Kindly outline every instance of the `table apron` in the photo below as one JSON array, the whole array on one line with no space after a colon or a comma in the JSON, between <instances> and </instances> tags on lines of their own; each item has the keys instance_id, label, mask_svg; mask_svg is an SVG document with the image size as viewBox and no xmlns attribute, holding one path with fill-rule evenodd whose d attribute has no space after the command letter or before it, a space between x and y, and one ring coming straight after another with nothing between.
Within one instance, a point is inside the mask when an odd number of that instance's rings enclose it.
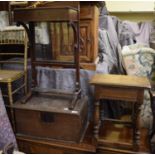
<instances>
[{"instance_id":1,"label":"table apron","mask_svg":"<svg viewBox=\"0 0 155 155\"><path fill-rule=\"evenodd\" d=\"M138 95L144 91L143 89L127 88L111 87L107 86L109 87L103 86L95 86L95 99L97 100L104 99L119 100L127 101L136 102L138 101Z\"/></svg>"}]
</instances>

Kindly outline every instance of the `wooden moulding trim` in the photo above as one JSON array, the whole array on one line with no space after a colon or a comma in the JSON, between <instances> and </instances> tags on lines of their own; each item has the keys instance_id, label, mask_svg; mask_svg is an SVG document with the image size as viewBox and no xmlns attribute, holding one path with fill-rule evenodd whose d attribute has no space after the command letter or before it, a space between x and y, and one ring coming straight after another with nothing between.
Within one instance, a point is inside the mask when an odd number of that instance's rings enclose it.
<instances>
[{"instance_id":1,"label":"wooden moulding trim","mask_svg":"<svg viewBox=\"0 0 155 155\"><path fill-rule=\"evenodd\" d=\"M104 151L103 152L104 154L105 152L112 153L118 153L127 154L131 153L129 154L137 153L129 150L116 149L112 148L111 148L100 146L97 148L100 150L100 153L102 153L101 151Z\"/></svg>"},{"instance_id":2,"label":"wooden moulding trim","mask_svg":"<svg viewBox=\"0 0 155 155\"><path fill-rule=\"evenodd\" d=\"M33 138L33 139L29 137L22 135L16 134L16 136L17 140L26 141L30 143L38 143L44 145L48 145L52 147L52 146L56 147L60 147L68 149L72 149L81 151L94 152L95 154L96 150L96 145L94 144L95 145L91 144L93 145L85 144L81 144L83 143L79 144L67 143L63 144L63 142L53 141L44 141L46 140L42 141L38 140Z\"/></svg>"}]
</instances>

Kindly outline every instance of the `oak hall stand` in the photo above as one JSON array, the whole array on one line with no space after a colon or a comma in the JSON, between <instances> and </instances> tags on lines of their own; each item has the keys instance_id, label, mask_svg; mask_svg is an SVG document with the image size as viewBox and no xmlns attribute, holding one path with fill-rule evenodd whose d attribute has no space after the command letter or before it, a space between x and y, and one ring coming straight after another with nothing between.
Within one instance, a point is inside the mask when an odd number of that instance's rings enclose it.
<instances>
[{"instance_id":1,"label":"oak hall stand","mask_svg":"<svg viewBox=\"0 0 155 155\"><path fill-rule=\"evenodd\" d=\"M144 148L147 144L143 144L147 142L146 136L145 138L143 134L147 134L147 132L140 128L140 123L139 119L140 115L140 107L143 103L144 91L145 89L149 89L151 88L150 83L147 78L143 77L139 77L122 75L107 75L97 74L92 78L90 82L95 88L95 100L94 125L94 135L96 138L98 142L98 148L101 152L102 153L128 153L145 152L149 152L148 147ZM101 125L100 108L101 106L99 102L100 99L117 100L130 102L133 106L132 111L132 116L130 121L123 120L109 119L103 119L103 126ZM117 137L117 139L116 140L113 138Z\"/></svg>"},{"instance_id":2,"label":"oak hall stand","mask_svg":"<svg viewBox=\"0 0 155 155\"><path fill-rule=\"evenodd\" d=\"M81 69L96 70L96 59L98 55L98 38L97 40L98 36L99 14L99 9L97 6L98 2L78 2L80 7L80 12L79 16L80 20L79 24L80 28L79 33L80 31L80 67ZM53 60L58 61L62 61L71 62L74 60L73 53L73 33L66 22L61 22L63 23L59 24L56 22L51 24L50 23L49 30L50 28L49 34L52 40L50 49L51 48ZM28 22L32 21L39 22L39 20L37 14L35 14L36 10L42 10L42 12L44 12L44 8L55 7L66 7L70 6L72 8L76 8L77 6L77 2L71 1L73 2L68 2L66 1L62 2L58 2L54 1L56 2L44 2L40 5L38 5L35 9L33 8L32 7L29 15L35 15L34 17L25 15L23 17L20 15L15 14L16 21L21 18L21 21ZM44 18L40 17L40 21L44 21L45 22ZM45 14L41 16L45 16ZM61 47L61 51L60 53L60 49ZM56 13L53 14L56 15ZM63 45L62 47L60 46Z\"/></svg>"},{"instance_id":3,"label":"oak hall stand","mask_svg":"<svg viewBox=\"0 0 155 155\"><path fill-rule=\"evenodd\" d=\"M27 8L23 8L14 10L14 21L18 24L23 26L26 30L29 37L30 43L32 70L33 87L35 88L37 85L36 74L36 67L39 66L62 67L60 68L75 68L76 72L75 87L75 91L72 95L74 101L77 101L81 96L80 82L79 69L80 69L79 64L79 45L80 39L79 34L79 4L77 1L76 7L66 6L49 7ZM45 61L36 59L35 54L35 23L37 22L67 22L68 26L72 27L74 34L74 53L73 60L69 62L67 61L55 60ZM75 152L82 153L94 153L96 150L96 142L92 134L92 130L88 128L84 137L84 140L80 143L71 143L64 141L60 141L52 139L45 139L33 136L29 136L25 134L18 133L21 128L20 123L16 124L17 128L17 132L16 136L19 147L20 150L26 153L77 153ZM20 108L18 108L19 104L15 104L17 105L12 106L16 111L23 110ZM22 101L25 102L31 98L32 94L30 94ZM75 104L70 104L69 109L74 109ZM70 132L70 133L74 134L72 133L73 127ZM29 23L29 27L25 24ZM36 88L32 90L38 91ZM62 92L58 92L59 96ZM22 129L25 130L25 129L22 125ZM83 116L79 118L81 118L85 115L81 115ZM75 102L70 102L73 103Z\"/></svg>"}]
</instances>

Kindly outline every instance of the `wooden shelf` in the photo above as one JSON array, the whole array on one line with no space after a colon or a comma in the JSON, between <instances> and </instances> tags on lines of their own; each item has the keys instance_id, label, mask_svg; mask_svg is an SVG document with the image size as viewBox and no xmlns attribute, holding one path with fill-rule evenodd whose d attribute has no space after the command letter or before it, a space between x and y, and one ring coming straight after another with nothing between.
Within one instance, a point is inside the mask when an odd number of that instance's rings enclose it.
<instances>
[{"instance_id":1,"label":"wooden shelf","mask_svg":"<svg viewBox=\"0 0 155 155\"><path fill-rule=\"evenodd\" d=\"M131 146L132 142L132 129L129 125L115 124L110 121L104 121L102 124L102 126L99 133L100 136L99 143L105 142L105 145L110 144L114 144L114 147L117 147L117 143L119 145L121 141L121 146L122 144L126 145Z\"/></svg>"},{"instance_id":2,"label":"wooden shelf","mask_svg":"<svg viewBox=\"0 0 155 155\"><path fill-rule=\"evenodd\" d=\"M126 124L126 125L119 124L115 124L109 121L104 121L101 125L99 133L99 137L100 137L98 141L99 146L98 147L100 153L137 153L135 152L134 152L132 144L133 135L133 131L130 125ZM147 134L146 129L142 129L141 134L142 136L140 142L141 140L141 152L149 152L149 147L147 141Z\"/></svg>"}]
</instances>

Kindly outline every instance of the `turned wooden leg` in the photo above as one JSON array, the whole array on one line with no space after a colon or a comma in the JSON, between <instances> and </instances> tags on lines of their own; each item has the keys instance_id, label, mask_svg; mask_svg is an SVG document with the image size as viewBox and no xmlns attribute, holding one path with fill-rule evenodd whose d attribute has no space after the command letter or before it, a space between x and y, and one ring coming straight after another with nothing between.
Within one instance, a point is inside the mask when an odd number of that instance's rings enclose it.
<instances>
[{"instance_id":1,"label":"turned wooden leg","mask_svg":"<svg viewBox=\"0 0 155 155\"><path fill-rule=\"evenodd\" d=\"M133 141L134 151L139 152L140 152L140 107L143 103L144 91L140 91L138 95L138 100L134 105L134 115L133 122L134 120L133 125Z\"/></svg>"},{"instance_id":2,"label":"turned wooden leg","mask_svg":"<svg viewBox=\"0 0 155 155\"><path fill-rule=\"evenodd\" d=\"M13 98L12 89L12 85L9 81L8 86L8 90L9 102L10 105L13 105Z\"/></svg>"},{"instance_id":3,"label":"turned wooden leg","mask_svg":"<svg viewBox=\"0 0 155 155\"><path fill-rule=\"evenodd\" d=\"M13 105L13 99L12 86L11 82L9 82L8 85L8 89L9 103L11 105ZM11 120L13 128L14 132L15 130L15 124L14 111L12 108L10 108Z\"/></svg>"},{"instance_id":4,"label":"turned wooden leg","mask_svg":"<svg viewBox=\"0 0 155 155\"><path fill-rule=\"evenodd\" d=\"M95 102L94 113L94 136L97 140L99 138L99 134L100 120L100 105L99 101L97 101Z\"/></svg>"},{"instance_id":5,"label":"turned wooden leg","mask_svg":"<svg viewBox=\"0 0 155 155\"><path fill-rule=\"evenodd\" d=\"M134 116L133 121L134 121L133 124L133 147L134 151L138 152L139 151L140 139L140 131L139 118L139 114L140 110L138 104L139 103L135 103L134 108L134 113L133 118Z\"/></svg>"},{"instance_id":6,"label":"turned wooden leg","mask_svg":"<svg viewBox=\"0 0 155 155\"><path fill-rule=\"evenodd\" d=\"M25 96L27 94L28 90L28 85L27 72L25 72L24 79L25 88L24 86L25 92Z\"/></svg>"}]
</instances>

